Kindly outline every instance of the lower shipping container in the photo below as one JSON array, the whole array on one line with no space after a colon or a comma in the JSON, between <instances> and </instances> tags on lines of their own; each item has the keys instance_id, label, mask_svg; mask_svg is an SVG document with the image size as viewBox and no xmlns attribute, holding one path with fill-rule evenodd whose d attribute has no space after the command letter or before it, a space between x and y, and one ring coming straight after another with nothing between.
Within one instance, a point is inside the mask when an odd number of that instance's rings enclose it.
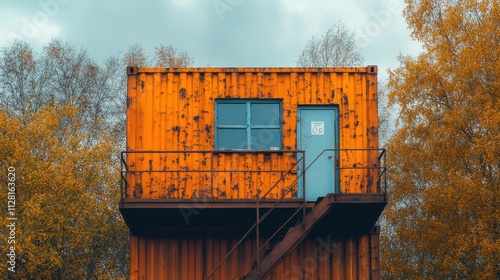
<instances>
[{"instance_id":1,"label":"lower shipping container","mask_svg":"<svg viewBox=\"0 0 500 280\"><path fill-rule=\"evenodd\" d=\"M225 279L242 279L251 269L254 264L252 259L256 254L256 240L251 238L241 244L227 259L223 261L229 251L237 244L238 240L230 237L201 236L197 237L146 237L131 235L131 279L178 279L189 280L212 279L216 280ZM317 279L379 279L379 228L374 227L371 233L355 236L337 236L330 234L324 234L309 236L278 265L266 279L270 280Z\"/></svg>"}]
</instances>

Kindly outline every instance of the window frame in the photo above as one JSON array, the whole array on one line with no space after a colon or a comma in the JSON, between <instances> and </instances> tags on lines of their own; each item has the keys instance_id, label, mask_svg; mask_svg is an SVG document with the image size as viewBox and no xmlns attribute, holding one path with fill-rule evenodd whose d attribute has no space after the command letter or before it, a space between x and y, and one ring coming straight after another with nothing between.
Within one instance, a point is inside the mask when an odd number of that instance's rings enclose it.
<instances>
[{"instance_id":1,"label":"window frame","mask_svg":"<svg viewBox=\"0 0 500 280\"><path fill-rule=\"evenodd\" d=\"M283 128L283 99L215 99L215 150L230 151L230 150L241 151L248 151L263 150L265 151L282 150L283 146L283 136L282 132ZM270 125L256 124L252 123L252 104L269 104L278 105L279 110L278 117L279 118L277 124L268 124ZM219 124L219 119L220 111L219 104L245 104L245 112L246 120L245 124ZM279 144L276 149L272 149L273 147L262 149L256 149L251 147L256 144L252 142L252 130L256 130L259 129L267 129L278 130L279 140ZM219 134L219 129L245 129L245 136L246 143L245 148L241 149L237 148L228 148L220 147Z\"/></svg>"}]
</instances>

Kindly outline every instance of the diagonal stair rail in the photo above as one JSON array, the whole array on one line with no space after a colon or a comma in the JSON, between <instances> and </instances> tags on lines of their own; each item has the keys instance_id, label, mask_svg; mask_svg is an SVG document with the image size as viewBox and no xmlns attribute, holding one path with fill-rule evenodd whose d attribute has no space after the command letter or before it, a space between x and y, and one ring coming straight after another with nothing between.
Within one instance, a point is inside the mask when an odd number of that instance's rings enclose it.
<instances>
[{"instance_id":1,"label":"diagonal stair rail","mask_svg":"<svg viewBox=\"0 0 500 280\"><path fill-rule=\"evenodd\" d=\"M260 246L259 247L257 243L258 249L256 250L260 251L265 248L268 243L289 223L299 212L305 210L305 205L306 207L307 202L304 202L283 224ZM258 263L260 264L260 259L258 259L259 261L255 262L254 260L259 257L259 254L256 254L246 263L231 280L235 279L245 270L248 265L254 262L257 264Z\"/></svg>"},{"instance_id":2,"label":"diagonal stair rail","mask_svg":"<svg viewBox=\"0 0 500 280\"><path fill-rule=\"evenodd\" d=\"M306 216L301 224L291 227L285 236L273 249L270 253L263 258L259 265L252 269L253 270L242 279L246 280L256 280L265 278L284 258L304 240L310 231L314 228L315 224L321 220L329 211L333 198L333 194L329 194L321 200L318 204L316 204Z\"/></svg>"},{"instance_id":3,"label":"diagonal stair rail","mask_svg":"<svg viewBox=\"0 0 500 280\"><path fill-rule=\"evenodd\" d=\"M286 174L285 174L263 195L258 198L256 202L256 211L257 221L243 236L237 243L226 255L212 271L206 279L208 280L213 279L214 274L229 257L250 234L256 228L256 255L249 260L240 270L233 279L233 280L245 270L248 265L255 259L258 267L260 264L260 252L280 230L284 228L286 224L290 221L302 210L302 217L305 217L306 208L305 207L307 203L305 200L306 187L305 186L305 177L306 171L328 150L324 150L306 167L302 171L282 194L279 200L274 203L274 204L264 215L260 216L260 203L288 174L292 174L292 170L298 166L305 166L305 151L299 151L302 155ZM304 202L289 218L262 246L260 246L259 227L263 220L265 220L269 215L283 200L297 184L302 179L302 197L304 197Z\"/></svg>"},{"instance_id":4,"label":"diagonal stair rail","mask_svg":"<svg viewBox=\"0 0 500 280\"><path fill-rule=\"evenodd\" d=\"M214 274L229 257L250 234L254 230L256 230L256 253L238 272L232 279L236 279L251 263L255 264L249 273L240 279L246 280L263 279L294 249L306 238L308 234L323 217L330 211L330 207L334 199L334 194L328 194L323 198L306 214L306 209L305 190L306 192L305 177L306 172L326 151L377 151L381 152L376 158L378 163L374 166L356 167L342 167L335 165L335 170L346 169L357 169L378 170L378 178L376 192L387 193L386 164L386 158L385 149L370 148L366 149L361 148L359 149L325 149L307 166L298 175L282 195L267 212L260 216L260 203L288 174L293 174L292 170L298 166L305 166L305 155L302 150L302 158L298 159L296 163L263 195L259 197L256 202L256 211L257 221L243 236L211 272L206 279L214 279ZM303 204L260 246L259 233L259 226L269 215L283 200L297 184L302 179L302 196L304 199ZM270 253L265 256L261 261L260 252L292 219L298 215L302 210L302 218L301 223L290 228L284 238L274 246ZM380 180L383 180L383 186L380 185Z\"/></svg>"},{"instance_id":5,"label":"diagonal stair rail","mask_svg":"<svg viewBox=\"0 0 500 280\"><path fill-rule=\"evenodd\" d=\"M257 260L261 259L258 252L261 248L259 246L259 227L263 220L267 218L268 216L284 199L293 189L296 186L299 179L305 180L305 176L301 176L305 173L305 170L294 180L286 190L287 191L282 192L281 197L273 205L267 212L260 216L260 208L259 204L272 190L278 186L280 182L285 180L287 175L294 174L293 170L298 167L301 163L305 161L305 156L304 151L296 151L303 156L297 159L297 160L286 173L281 176L278 181L273 184L271 188L263 195L259 197L256 202L257 208L256 214L257 220L251 228L246 232L226 255L219 263L211 272L206 279L213 279L215 273L221 266L239 246L251 233L255 228L257 235L257 254L252 260L257 257ZM239 275L250 263L249 261L238 273L235 277ZM305 211L305 202L295 213L301 210ZM293 214L287 222L291 220L296 214ZM280 228L280 231L284 226L283 224ZM305 194L305 189L303 191Z\"/></svg>"}]
</instances>

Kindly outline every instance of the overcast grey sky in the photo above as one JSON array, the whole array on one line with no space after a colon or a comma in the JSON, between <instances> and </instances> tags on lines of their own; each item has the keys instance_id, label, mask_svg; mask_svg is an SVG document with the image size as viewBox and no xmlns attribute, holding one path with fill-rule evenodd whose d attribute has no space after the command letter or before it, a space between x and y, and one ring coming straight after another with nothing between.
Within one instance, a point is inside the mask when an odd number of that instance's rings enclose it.
<instances>
[{"instance_id":1,"label":"overcast grey sky","mask_svg":"<svg viewBox=\"0 0 500 280\"><path fill-rule=\"evenodd\" d=\"M294 66L298 55L312 35L322 35L332 23L341 20L351 29L356 31L366 65L379 65L379 80L386 81L386 69L398 67L397 55L401 53L415 55L421 50L419 44L411 40L409 31L402 15L404 4L397 0L353 0L349 1L331 0L153 0L149 1L127 0L24 0L14 1L0 0L0 46L6 46L15 38L26 40L36 49L54 37L66 40L79 47L85 48L94 59L101 61L107 57L123 53L129 45L139 42L149 53L160 44L170 44L195 58L195 67L214 66L239 67Z\"/></svg>"}]
</instances>

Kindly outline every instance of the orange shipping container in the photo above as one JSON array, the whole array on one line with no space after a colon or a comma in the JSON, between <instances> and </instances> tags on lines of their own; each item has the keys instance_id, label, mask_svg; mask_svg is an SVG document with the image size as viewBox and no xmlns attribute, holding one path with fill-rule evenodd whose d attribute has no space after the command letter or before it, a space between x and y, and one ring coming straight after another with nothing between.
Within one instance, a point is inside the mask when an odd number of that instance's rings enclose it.
<instances>
[{"instance_id":1,"label":"orange shipping container","mask_svg":"<svg viewBox=\"0 0 500 280\"><path fill-rule=\"evenodd\" d=\"M128 68L127 123L127 150L122 153L122 196L120 210L131 232L130 279L379 279L379 228L374 226L386 204L385 189L385 153L378 146L377 89L377 66L346 68Z\"/></svg>"},{"instance_id":2,"label":"orange shipping container","mask_svg":"<svg viewBox=\"0 0 500 280\"><path fill-rule=\"evenodd\" d=\"M250 271L252 266L252 259L255 255L255 240L249 240L242 244L222 265L218 266L230 250L238 242L237 238L205 237L168 237L158 238L131 236L131 279L178 279L189 280L212 279L240 279ZM282 261L265 280L330 279L334 280L355 279L365 280L372 279L379 279L380 267L378 256L379 244L379 231L369 234L347 237L341 237L329 234L316 236L312 236L305 240Z\"/></svg>"},{"instance_id":3,"label":"orange shipping container","mask_svg":"<svg viewBox=\"0 0 500 280\"><path fill-rule=\"evenodd\" d=\"M370 193L379 191L378 176L380 165L378 159L377 66L358 68L147 68L128 67L127 126L127 151L124 155L125 165L123 199L254 199L265 195L270 199L277 199L283 196L290 199L305 198L310 201L327 193ZM322 175L331 172L331 177Z\"/></svg>"}]
</instances>

